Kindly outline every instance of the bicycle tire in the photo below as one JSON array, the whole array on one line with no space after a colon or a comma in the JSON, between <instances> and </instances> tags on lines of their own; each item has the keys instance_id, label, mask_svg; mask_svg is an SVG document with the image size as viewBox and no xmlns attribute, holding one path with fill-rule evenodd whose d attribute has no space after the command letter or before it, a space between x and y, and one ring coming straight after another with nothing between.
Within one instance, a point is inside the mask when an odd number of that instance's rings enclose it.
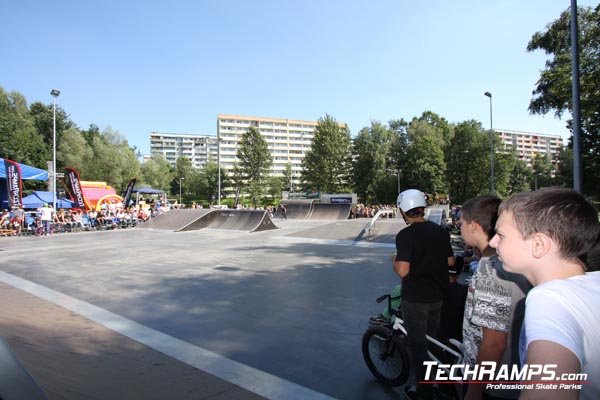
<instances>
[{"instance_id":1,"label":"bicycle tire","mask_svg":"<svg viewBox=\"0 0 600 400\"><path fill-rule=\"evenodd\" d=\"M362 351L365 362L371 373L381 382L390 386L401 386L406 382L410 374L410 368L409 357L406 349L399 336L395 336L391 329L381 326L372 326L364 333L362 341Z\"/></svg>"}]
</instances>

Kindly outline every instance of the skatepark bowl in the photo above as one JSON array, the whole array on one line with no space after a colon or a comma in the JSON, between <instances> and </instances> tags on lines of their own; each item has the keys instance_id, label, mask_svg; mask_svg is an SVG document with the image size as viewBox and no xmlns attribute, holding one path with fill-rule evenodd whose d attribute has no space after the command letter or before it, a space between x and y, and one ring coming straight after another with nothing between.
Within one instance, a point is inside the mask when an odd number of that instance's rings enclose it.
<instances>
[{"instance_id":1,"label":"skatepark bowl","mask_svg":"<svg viewBox=\"0 0 600 400\"><path fill-rule=\"evenodd\" d=\"M51 399L109 398L114 399L302 399L394 400L402 397L402 388L387 388L376 381L367 368L361 355L361 338L368 325L368 318L382 311L374 299L388 292L399 282L390 262L396 232L405 226L401 219L380 220L366 233L367 220L282 219L254 210L198 210L174 210L135 228L34 237L0 238L0 333L22 365Z\"/></svg>"}]
</instances>

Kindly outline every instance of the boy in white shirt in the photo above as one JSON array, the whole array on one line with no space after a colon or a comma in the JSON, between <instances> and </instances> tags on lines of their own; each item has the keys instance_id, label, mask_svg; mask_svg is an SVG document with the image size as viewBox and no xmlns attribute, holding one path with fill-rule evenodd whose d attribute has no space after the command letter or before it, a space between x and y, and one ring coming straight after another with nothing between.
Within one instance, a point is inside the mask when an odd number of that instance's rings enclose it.
<instances>
[{"instance_id":1,"label":"boy in white shirt","mask_svg":"<svg viewBox=\"0 0 600 400\"><path fill-rule=\"evenodd\" d=\"M521 399L600 399L600 314L597 309L600 298L600 272L588 272L586 265L586 257L599 240L600 224L596 210L583 196L571 189L554 187L516 194L501 204L495 234L489 245L495 248L507 271L523 274L534 286L527 296L524 328L521 336L522 346L526 353L520 355L527 365L557 366L549 368L556 374L550 382L558 384L556 389L540 388L536 385L522 392ZM575 376L580 373L588 374L581 385L567 390L559 384ZM543 373L531 377L531 381L538 382L549 377Z\"/></svg>"}]
</instances>

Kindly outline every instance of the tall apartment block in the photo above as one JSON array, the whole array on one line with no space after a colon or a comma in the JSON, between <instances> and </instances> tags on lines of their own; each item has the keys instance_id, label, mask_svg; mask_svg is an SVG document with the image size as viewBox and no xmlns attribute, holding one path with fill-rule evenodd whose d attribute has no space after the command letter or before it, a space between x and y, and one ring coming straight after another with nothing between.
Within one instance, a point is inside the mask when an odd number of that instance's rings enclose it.
<instances>
[{"instance_id":1,"label":"tall apartment block","mask_svg":"<svg viewBox=\"0 0 600 400\"><path fill-rule=\"evenodd\" d=\"M192 162L193 167L198 168L204 168L207 162L217 162L218 149L217 146L217 137L213 135L204 135L184 134L168 133L150 132L150 148L151 156L160 156L166 160L174 167L178 158L183 157L189 158Z\"/></svg>"},{"instance_id":2,"label":"tall apartment block","mask_svg":"<svg viewBox=\"0 0 600 400\"><path fill-rule=\"evenodd\" d=\"M557 157L563 146L563 141L561 136L557 135L550 135L509 130L495 129L504 144L508 147L514 147L520 160L524 160L531 168L533 156L537 154L546 153L550 155L550 159L554 165L557 161Z\"/></svg>"},{"instance_id":3,"label":"tall apartment block","mask_svg":"<svg viewBox=\"0 0 600 400\"><path fill-rule=\"evenodd\" d=\"M220 140L220 155L221 167L227 171L231 171L237 159L236 153L243 134L248 131L250 127L256 128L266 141L273 159L273 164L270 175L279 176L284 176L288 163L291 167L294 184L298 184L302 168L301 164L312 143L314 136L314 132L318 122L275 118L240 116L236 115L218 114L217 129ZM346 128L345 124L339 123L340 128Z\"/></svg>"}]
</instances>

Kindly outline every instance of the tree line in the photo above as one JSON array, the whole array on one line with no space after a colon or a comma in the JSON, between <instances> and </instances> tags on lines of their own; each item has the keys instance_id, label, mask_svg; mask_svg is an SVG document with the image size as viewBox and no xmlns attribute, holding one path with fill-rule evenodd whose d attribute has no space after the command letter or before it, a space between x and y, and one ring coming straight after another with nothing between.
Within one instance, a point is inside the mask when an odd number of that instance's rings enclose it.
<instances>
[{"instance_id":1,"label":"tree line","mask_svg":"<svg viewBox=\"0 0 600 400\"><path fill-rule=\"evenodd\" d=\"M356 192L363 203L394 203L399 189L418 188L424 191L450 194L452 201L459 203L478 194L489 193L491 187L490 166L490 140L495 140L494 180L497 194L504 197L516 192L552 185L573 186L571 142L552 160L548 154L540 153L533 158L531 168L521 161L513 148L509 148L474 119L452 124L435 112L426 111L411 120L394 119L384 123L376 121L358 131L354 137L329 114L319 119L313 142L304 159L300 178L293 176L290 164L282 177L269 176L272 162L266 141L253 126L243 136L237 152L238 163L231 174L221 169L221 197L227 202L238 201L238 196L244 194L255 202L273 202L280 198L282 190L290 190L292 179L301 179L300 190L334 193ZM195 169L188 158L179 158L174 168L159 156L141 163L139 150L129 145L124 136L110 127L101 130L93 124L87 129L78 128L64 109L56 107L57 171L69 166L77 169L84 180L105 181L119 190L124 189L130 178L137 177L139 184L169 191L174 197L181 193L184 201L214 202L218 196L219 171L215 162L209 162L204 169ZM600 54L600 6L579 8L580 29L581 103L584 179L584 193L597 196L600 186L598 168L600 160ZM52 158L53 122L53 105L36 102L29 105L23 95L15 91L9 93L0 86L0 156L43 169ZM554 113L559 116L572 113L570 73L570 15L567 9L542 32L535 33L527 47L528 51L544 50L549 58L532 94L529 110L535 114ZM44 182L28 182L26 189L33 190L45 188ZM568 128L573 121L566 120Z\"/></svg>"}]
</instances>

